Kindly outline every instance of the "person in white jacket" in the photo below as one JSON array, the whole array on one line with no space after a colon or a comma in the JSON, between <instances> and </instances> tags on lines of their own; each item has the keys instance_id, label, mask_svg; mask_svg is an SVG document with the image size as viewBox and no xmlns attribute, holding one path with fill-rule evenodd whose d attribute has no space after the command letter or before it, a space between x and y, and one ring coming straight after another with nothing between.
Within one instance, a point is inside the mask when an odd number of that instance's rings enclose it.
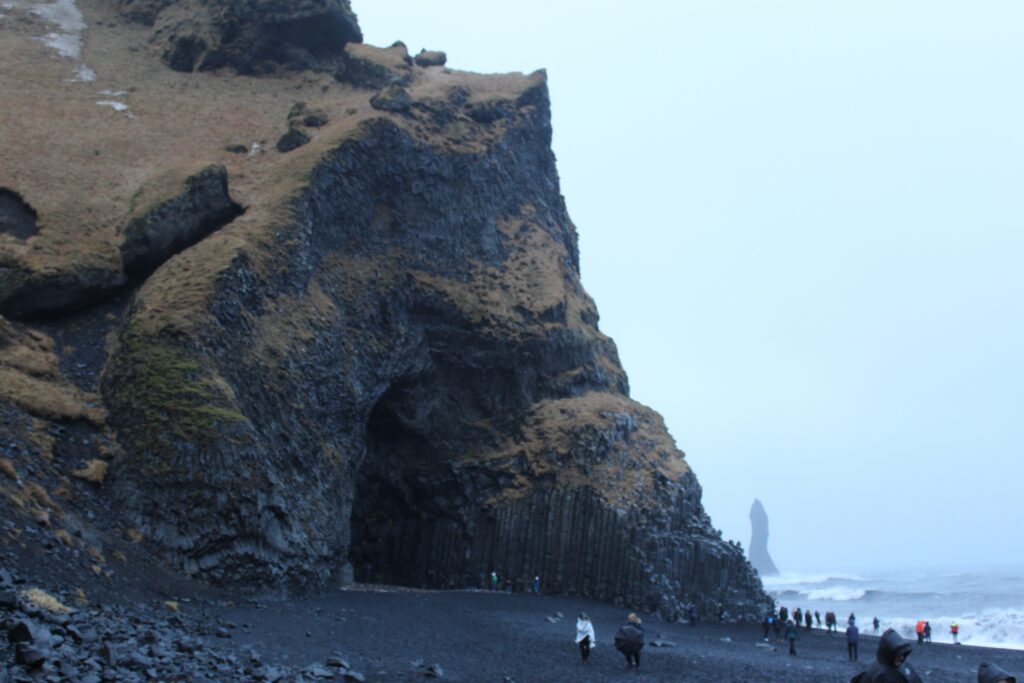
<instances>
[{"instance_id":1,"label":"person in white jacket","mask_svg":"<svg viewBox=\"0 0 1024 683\"><path fill-rule=\"evenodd\" d=\"M595 634L593 625L587 614L581 612L578 616L576 627L576 642L579 646L582 659L584 664L588 663L591 648L595 643Z\"/></svg>"}]
</instances>

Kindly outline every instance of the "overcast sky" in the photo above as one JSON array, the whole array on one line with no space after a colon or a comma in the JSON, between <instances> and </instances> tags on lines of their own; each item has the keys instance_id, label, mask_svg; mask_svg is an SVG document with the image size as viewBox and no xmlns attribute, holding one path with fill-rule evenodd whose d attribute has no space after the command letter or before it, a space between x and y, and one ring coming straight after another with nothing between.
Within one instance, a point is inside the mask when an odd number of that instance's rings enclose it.
<instances>
[{"instance_id":1,"label":"overcast sky","mask_svg":"<svg viewBox=\"0 0 1024 683\"><path fill-rule=\"evenodd\" d=\"M548 70L553 107L554 140L563 190L580 236L582 280L599 306L602 330L615 338L636 399L660 411L703 485L705 507L726 536L749 545L749 506L760 497L771 519L770 551L782 571L965 568L1024 562L1020 536L1024 435L1024 88L1024 3L1014 0L968 2L933 0L596 1L352 0L368 43L446 50L452 68L486 72Z\"/></svg>"}]
</instances>

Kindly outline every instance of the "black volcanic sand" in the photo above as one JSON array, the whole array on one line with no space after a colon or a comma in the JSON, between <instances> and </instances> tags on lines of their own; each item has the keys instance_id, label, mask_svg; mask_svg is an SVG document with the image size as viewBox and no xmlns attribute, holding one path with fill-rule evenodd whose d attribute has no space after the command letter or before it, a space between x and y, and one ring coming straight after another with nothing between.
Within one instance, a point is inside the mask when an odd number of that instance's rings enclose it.
<instances>
[{"instance_id":1,"label":"black volcanic sand","mask_svg":"<svg viewBox=\"0 0 1024 683\"><path fill-rule=\"evenodd\" d=\"M12 573L18 592L39 585L78 609L68 618L20 604L16 610L0 608L0 631L27 621L54 639L42 647L48 657L45 671L30 672L14 665L15 645L0 642L0 682L13 681L316 681L320 680L423 681L431 664L439 666L442 680L480 682L724 681L845 682L873 659L878 638L862 635L860 665L846 661L845 635L802 630L796 657L789 656L786 643L763 643L760 624L670 624L645 616L648 643L660 636L673 645L643 649L641 673L627 672L624 659L611 643L628 610L572 597L494 593L483 591L424 591L363 586L305 599L235 598L185 581L163 582L153 575L146 586L123 575L104 591L94 590L89 605L75 605L72 591L31 581L42 567L8 566L10 571L0 571L0 597L11 589ZM974 682L981 661L994 661L1012 671L1024 672L1024 652L939 644L917 648L910 659L928 682ZM581 664L574 640L576 614L582 610L591 615L598 640L588 665ZM163 604L169 599L177 601L177 614ZM558 611L565 616L555 624L547 620ZM343 666L356 674L345 679ZM119 583L122 592L108 591Z\"/></svg>"},{"instance_id":2,"label":"black volcanic sand","mask_svg":"<svg viewBox=\"0 0 1024 683\"><path fill-rule=\"evenodd\" d=\"M615 606L570 597L513 595L473 591L421 592L415 591L377 592L370 589L349 591L317 599L265 604L265 610L247 607L216 610L221 618L250 626L248 632L235 631L234 640L258 649L266 660L294 664L321 661L335 650L346 654L355 668L374 681L403 681L424 680L410 662L441 665L446 680L471 682L500 681L507 676L519 683L557 681L770 681L845 682L873 660L878 638L862 635L860 664L847 661L845 634L829 636L822 630L801 631L797 657L789 656L786 643L763 643L760 624L667 624L651 618L644 619L648 643L659 635L675 644L670 647L644 647L639 675L626 672L625 659L612 645L614 633L628 612ZM993 660L1012 671L1024 672L1024 652L933 643L915 650L910 659L927 681L962 683L975 680L978 663ZM582 665L574 642L576 613L586 611L594 622L598 644L588 665ZM545 618L559 611L565 616L560 623L550 624Z\"/></svg>"}]
</instances>

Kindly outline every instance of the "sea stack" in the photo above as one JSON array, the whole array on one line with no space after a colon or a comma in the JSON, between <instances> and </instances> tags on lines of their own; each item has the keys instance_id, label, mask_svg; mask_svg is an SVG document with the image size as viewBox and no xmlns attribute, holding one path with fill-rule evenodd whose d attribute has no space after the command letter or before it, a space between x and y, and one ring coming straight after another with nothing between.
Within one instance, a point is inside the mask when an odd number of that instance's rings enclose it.
<instances>
[{"instance_id":1,"label":"sea stack","mask_svg":"<svg viewBox=\"0 0 1024 683\"><path fill-rule=\"evenodd\" d=\"M752 536L749 548L749 560L761 577L773 576L779 573L777 568L770 556L767 545L769 534L768 516L760 500L755 499L751 508L750 516L752 531Z\"/></svg>"}]
</instances>

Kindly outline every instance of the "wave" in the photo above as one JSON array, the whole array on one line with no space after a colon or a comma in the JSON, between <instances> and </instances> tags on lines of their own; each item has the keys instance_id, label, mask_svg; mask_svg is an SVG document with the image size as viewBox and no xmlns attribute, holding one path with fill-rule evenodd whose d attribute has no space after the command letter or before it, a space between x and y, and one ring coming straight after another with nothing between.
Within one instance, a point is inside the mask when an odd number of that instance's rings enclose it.
<instances>
[{"instance_id":1,"label":"wave","mask_svg":"<svg viewBox=\"0 0 1024 683\"><path fill-rule=\"evenodd\" d=\"M838 573L805 574L799 573L783 573L775 576L762 577L762 582L766 589L789 586L793 587L820 584L833 584L839 582L864 582L869 580L861 576Z\"/></svg>"},{"instance_id":2,"label":"wave","mask_svg":"<svg viewBox=\"0 0 1024 683\"><path fill-rule=\"evenodd\" d=\"M954 622L958 623L960 629L958 641L966 645L1020 649L1024 650L1024 612L1015 610L992 609L958 618L946 617L928 618L933 630L933 642L953 643L949 627ZM899 617L886 618L880 617L882 629L893 628L906 638L912 642L916 641L915 627L917 618Z\"/></svg>"},{"instance_id":3,"label":"wave","mask_svg":"<svg viewBox=\"0 0 1024 683\"><path fill-rule=\"evenodd\" d=\"M865 589L846 587L834 587L808 591L806 594L808 600L826 600L840 602L859 600L863 598L867 595L868 591Z\"/></svg>"}]
</instances>

